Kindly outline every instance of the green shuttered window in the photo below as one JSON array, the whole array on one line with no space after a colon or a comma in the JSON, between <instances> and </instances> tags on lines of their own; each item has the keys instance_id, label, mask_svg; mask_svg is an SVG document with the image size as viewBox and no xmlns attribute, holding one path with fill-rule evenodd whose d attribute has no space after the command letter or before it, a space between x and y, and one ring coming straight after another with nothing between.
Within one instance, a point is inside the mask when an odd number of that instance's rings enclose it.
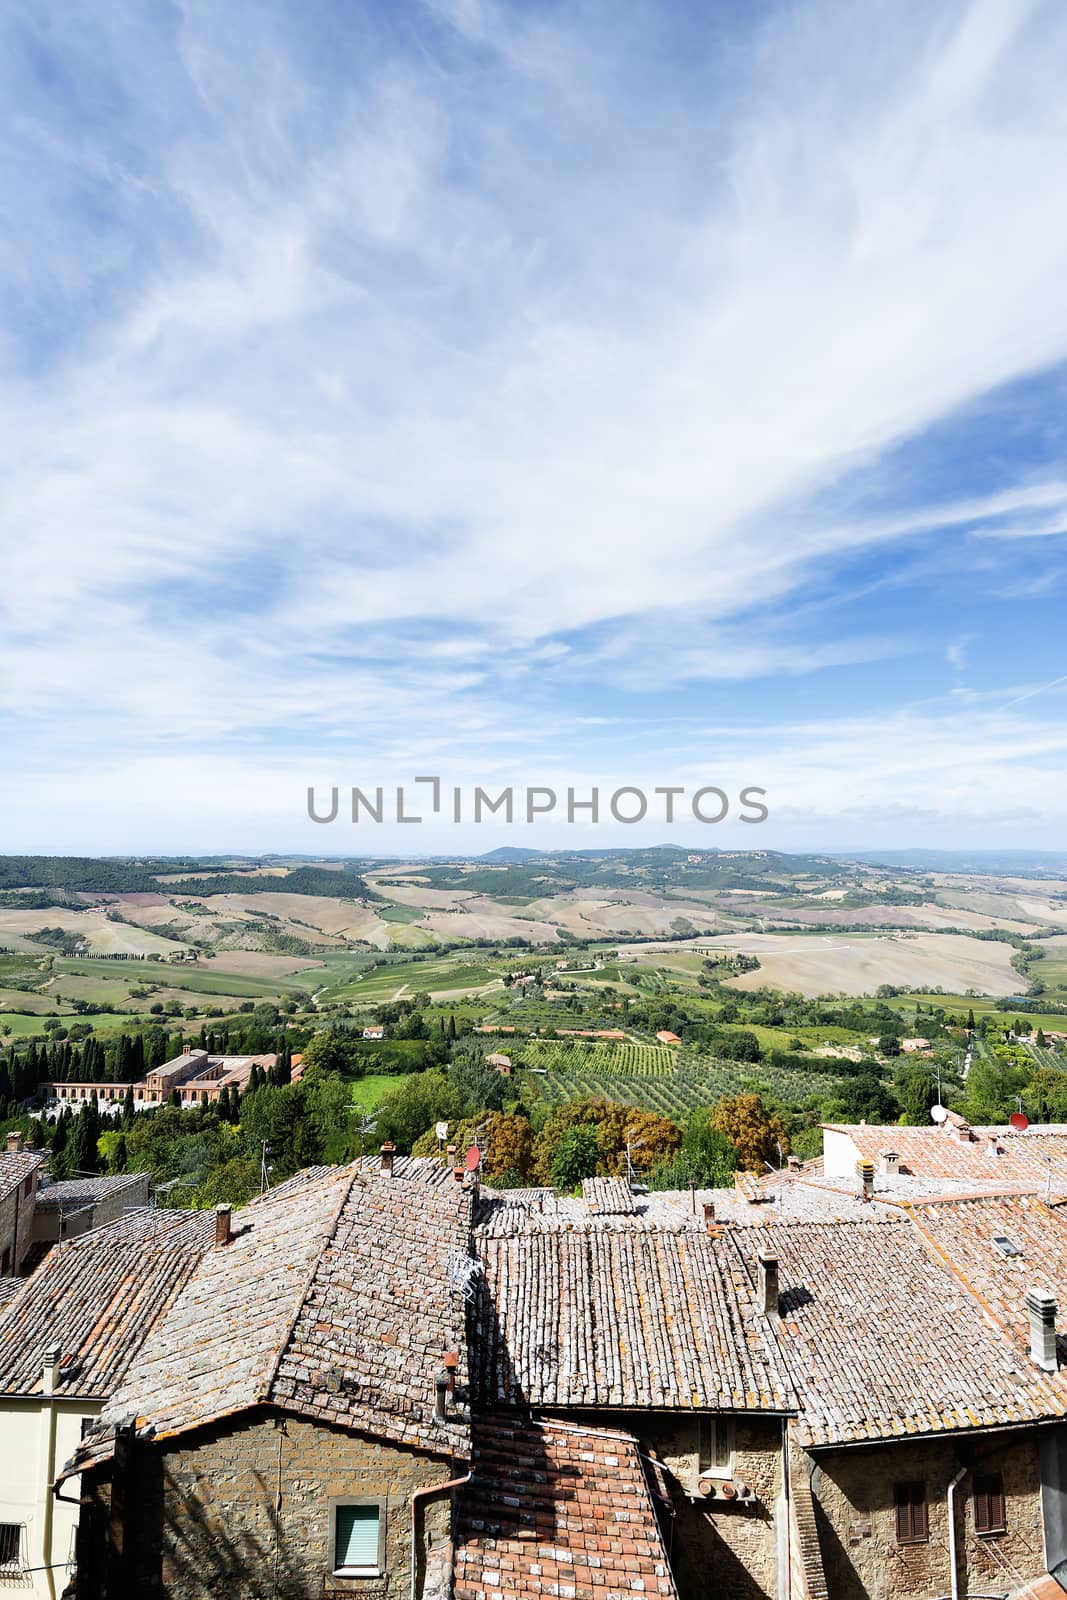
<instances>
[{"instance_id":1,"label":"green shuttered window","mask_svg":"<svg viewBox=\"0 0 1067 1600\"><path fill-rule=\"evenodd\" d=\"M378 1570L379 1552L380 1507L376 1504L340 1505L335 1508L335 1566L337 1570L349 1569Z\"/></svg>"}]
</instances>

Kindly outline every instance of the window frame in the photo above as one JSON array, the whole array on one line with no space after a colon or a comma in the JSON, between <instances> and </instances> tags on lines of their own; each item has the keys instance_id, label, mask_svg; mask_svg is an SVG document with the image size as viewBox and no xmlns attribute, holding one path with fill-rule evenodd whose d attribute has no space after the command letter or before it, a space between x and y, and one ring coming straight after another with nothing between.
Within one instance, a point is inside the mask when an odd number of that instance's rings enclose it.
<instances>
[{"instance_id":1,"label":"window frame","mask_svg":"<svg viewBox=\"0 0 1067 1600\"><path fill-rule=\"evenodd\" d=\"M23 1572L22 1548L24 1524L0 1523L0 1576ZM10 1544L10 1534L14 1534L14 1554L5 1560L4 1545L6 1535Z\"/></svg>"},{"instance_id":2,"label":"window frame","mask_svg":"<svg viewBox=\"0 0 1067 1600\"><path fill-rule=\"evenodd\" d=\"M1003 1483L1003 1475L999 1470L980 1473L975 1473L972 1488L972 1503L976 1535L983 1537L995 1536L1006 1532L1006 1500ZM979 1515L984 1503L985 1517Z\"/></svg>"},{"instance_id":3,"label":"window frame","mask_svg":"<svg viewBox=\"0 0 1067 1600\"><path fill-rule=\"evenodd\" d=\"M734 1418L719 1414L703 1415L698 1421L697 1438L698 1476L731 1479L735 1472L736 1442ZM722 1465L717 1458L720 1453L726 1458Z\"/></svg>"},{"instance_id":4,"label":"window frame","mask_svg":"<svg viewBox=\"0 0 1067 1600\"><path fill-rule=\"evenodd\" d=\"M921 1480L905 1480L893 1483L894 1505L896 1521L896 1541L898 1545L907 1546L923 1544L929 1542L929 1509L926 1482Z\"/></svg>"},{"instance_id":5,"label":"window frame","mask_svg":"<svg viewBox=\"0 0 1067 1600\"><path fill-rule=\"evenodd\" d=\"M328 1503L329 1525L328 1531L329 1541L328 1560L330 1573L335 1577L364 1578L381 1578L387 1569L385 1559L388 1503L386 1497L376 1496L331 1496ZM378 1517L378 1536L377 1559L375 1566L348 1567L337 1565L338 1525L338 1511L353 1507L374 1507Z\"/></svg>"}]
</instances>

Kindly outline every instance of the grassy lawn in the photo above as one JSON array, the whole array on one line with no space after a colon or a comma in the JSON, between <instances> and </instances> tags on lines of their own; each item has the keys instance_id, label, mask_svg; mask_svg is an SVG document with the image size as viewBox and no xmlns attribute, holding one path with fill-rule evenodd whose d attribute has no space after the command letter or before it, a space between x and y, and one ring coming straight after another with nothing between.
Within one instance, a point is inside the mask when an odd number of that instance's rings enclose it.
<instances>
[{"instance_id":1,"label":"grassy lawn","mask_svg":"<svg viewBox=\"0 0 1067 1600\"><path fill-rule=\"evenodd\" d=\"M64 1013L61 1019L63 1026L67 1027L76 1022L89 1023L96 1034L106 1034L130 1029L131 1025L152 1021L165 1020L174 1027L173 1019L155 1019L145 1015L126 1012L117 1014L103 1013L89 1013L82 1016ZM43 1017L26 1016L0 1012L0 1038L25 1037L43 1034Z\"/></svg>"},{"instance_id":2,"label":"grassy lawn","mask_svg":"<svg viewBox=\"0 0 1067 1600\"><path fill-rule=\"evenodd\" d=\"M350 1080L352 1102L354 1107L361 1107L368 1112L374 1110L386 1094L399 1087L407 1080L405 1074L368 1074L361 1078Z\"/></svg>"}]
</instances>

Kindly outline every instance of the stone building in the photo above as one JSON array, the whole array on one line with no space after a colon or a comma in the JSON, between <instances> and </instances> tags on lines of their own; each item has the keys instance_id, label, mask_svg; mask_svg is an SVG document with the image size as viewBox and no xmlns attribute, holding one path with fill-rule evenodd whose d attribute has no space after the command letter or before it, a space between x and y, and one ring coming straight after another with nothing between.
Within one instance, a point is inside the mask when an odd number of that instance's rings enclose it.
<instances>
[{"instance_id":1,"label":"stone building","mask_svg":"<svg viewBox=\"0 0 1067 1600\"><path fill-rule=\"evenodd\" d=\"M147 1207L150 1199L150 1178L147 1172L88 1178L79 1178L41 1183L36 1193L32 1232L33 1242L37 1246L72 1238L118 1220L130 1209Z\"/></svg>"},{"instance_id":2,"label":"stone building","mask_svg":"<svg viewBox=\"0 0 1067 1600\"><path fill-rule=\"evenodd\" d=\"M54 1246L30 1278L23 1280L0 1314L0 1588L53 1600L65 1585L72 1565L79 1508L77 1479L65 1486L61 1500L53 1497L52 1486L59 1468L78 1446L85 1425L95 1418L124 1376L144 1337L196 1264L214 1231L213 1218L182 1212L161 1212L145 1208L73 1241Z\"/></svg>"},{"instance_id":3,"label":"stone building","mask_svg":"<svg viewBox=\"0 0 1067 1600\"><path fill-rule=\"evenodd\" d=\"M83 1596L307 1600L344 1595L389 1600L634 1600L892 1600L1039 1595L1067 1568L1067 1354L1058 1307L1067 1266L1067 1222L1048 1174L1067 1130L1036 1130L1025 1147L964 1128L895 1131L857 1128L822 1162L718 1191L643 1196L621 1179L588 1180L579 1197L532 1189L494 1193L443 1163L394 1155L303 1174L236 1214L158 1321L102 1417L63 1472L83 1474L77 1593Z\"/></svg>"},{"instance_id":4,"label":"stone building","mask_svg":"<svg viewBox=\"0 0 1067 1600\"><path fill-rule=\"evenodd\" d=\"M376 1172L354 1166L310 1172L245 1208L176 1298L68 1471L82 1471L86 1506L79 1542L77 1593L87 1597L284 1597L444 1593L449 1584L452 1481L469 1471L470 1437L464 1291L474 1266L468 1252L472 1194L435 1163L393 1163L388 1154Z\"/></svg>"},{"instance_id":5,"label":"stone building","mask_svg":"<svg viewBox=\"0 0 1067 1600\"><path fill-rule=\"evenodd\" d=\"M32 1244L35 1198L41 1170L47 1153L22 1148L21 1134L12 1133L7 1136L6 1149L0 1152L0 1279L17 1277Z\"/></svg>"}]
</instances>

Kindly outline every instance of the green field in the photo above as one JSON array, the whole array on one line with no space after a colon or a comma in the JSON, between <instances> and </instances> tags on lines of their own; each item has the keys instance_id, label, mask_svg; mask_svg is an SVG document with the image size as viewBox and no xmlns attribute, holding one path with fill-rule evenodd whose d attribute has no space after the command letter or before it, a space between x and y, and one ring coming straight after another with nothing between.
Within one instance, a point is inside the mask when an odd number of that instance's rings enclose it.
<instances>
[{"instance_id":1,"label":"green field","mask_svg":"<svg viewBox=\"0 0 1067 1600\"><path fill-rule=\"evenodd\" d=\"M227 972L224 955L203 966L155 961L117 962L87 958L55 958L53 970L56 976L68 975L97 980L101 987L101 997L112 1001L112 990L153 987L197 994L230 996L238 999L270 999L286 993L305 995L321 975L316 968L270 977Z\"/></svg>"},{"instance_id":2,"label":"green field","mask_svg":"<svg viewBox=\"0 0 1067 1600\"><path fill-rule=\"evenodd\" d=\"M584 1075L638 1077L666 1076L675 1072L678 1052L676 1047L626 1042L569 1040L528 1040L513 1045L511 1051L516 1064L532 1070L543 1070L555 1073L576 1073Z\"/></svg>"},{"instance_id":3,"label":"green field","mask_svg":"<svg viewBox=\"0 0 1067 1600\"><path fill-rule=\"evenodd\" d=\"M406 1076L402 1074L369 1074L361 1078L350 1081L352 1103L354 1108L360 1107L369 1112L374 1110L386 1094L396 1089L406 1081Z\"/></svg>"},{"instance_id":4,"label":"green field","mask_svg":"<svg viewBox=\"0 0 1067 1600\"><path fill-rule=\"evenodd\" d=\"M554 1071L536 1080L546 1101L554 1106L576 1098L597 1097L628 1104L683 1122L692 1110L713 1105L721 1097L749 1091L756 1085L764 1087L782 1099L797 1103L810 1097L831 1094L839 1080L813 1072L769 1069L762 1065L709 1060L693 1067L681 1069L672 1076L641 1076L623 1077L611 1073Z\"/></svg>"},{"instance_id":5,"label":"green field","mask_svg":"<svg viewBox=\"0 0 1067 1600\"><path fill-rule=\"evenodd\" d=\"M370 971L365 975L327 986L319 997L320 1002L360 1003L411 997L417 992L443 992L477 987L486 984L499 975L487 965L472 963L469 956L464 962L440 956L421 961L397 961Z\"/></svg>"},{"instance_id":6,"label":"green field","mask_svg":"<svg viewBox=\"0 0 1067 1600\"><path fill-rule=\"evenodd\" d=\"M81 1015L64 1013L61 1019L65 1027L73 1023L85 1023L90 1025L95 1033L104 1034L126 1030L140 1023L164 1021L172 1028L182 1027L181 1019L163 1019L128 1012L116 1013L88 1013ZM0 1039L15 1037L43 1036L43 1017L0 1012Z\"/></svg>"}]
</instances>

